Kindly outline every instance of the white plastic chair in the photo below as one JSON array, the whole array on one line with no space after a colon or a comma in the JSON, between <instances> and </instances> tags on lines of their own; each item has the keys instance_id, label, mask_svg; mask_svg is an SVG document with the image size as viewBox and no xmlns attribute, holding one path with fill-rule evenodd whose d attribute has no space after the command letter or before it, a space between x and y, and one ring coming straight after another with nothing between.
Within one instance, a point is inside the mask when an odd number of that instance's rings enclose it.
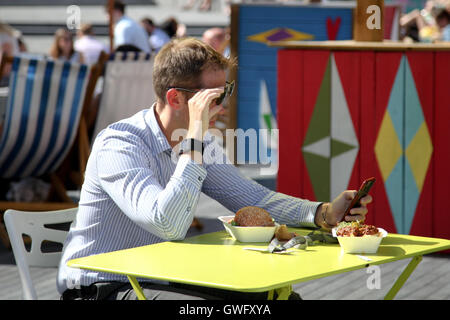
<instances>
[{"instance_id":1,"label":"white plastic chair","mask_svg":"<svg viewBox=\"0 0 450 320\"><path fill-rule=\"evenodd\" d=\"M46 240L63 244L69 231L57 230L49 227L53 224L70 223L74 223L78 208L72 208L70 209L41 212L18 211L10 209L5 212L4 219L21 280L23 291L23 296L25 300L37 300L37 295L31 277L29 267L58 267L61 257L62 252L42 252L42 242ZM27 252L23 239L23 235L28 235L31 239L31 250Z\"/></svg>"}]
</instances>

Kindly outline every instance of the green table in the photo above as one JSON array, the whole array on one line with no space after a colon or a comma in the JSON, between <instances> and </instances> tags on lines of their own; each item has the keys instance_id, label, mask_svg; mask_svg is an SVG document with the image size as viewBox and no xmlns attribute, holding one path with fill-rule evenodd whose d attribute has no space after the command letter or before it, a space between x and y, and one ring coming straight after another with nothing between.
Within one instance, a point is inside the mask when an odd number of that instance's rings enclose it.
<instances>
[{"instance_id":1,"label":"green table","mask_svg":"<svg viewBox=\"0 0 450 320\"><path fill-rule=\"evenodd\" d=\"M293 284L337 274L408 258L412 259L384 299L393 299L398 291L421 260L423 255L450 248L450 240L395 234L390 234L382 240L377 254L363 254L372 260L367 262L354 254L344 254L338 244L319 244L303 250L296 249L288 254L273 254L244 250L243 247L267 247L267 243L241 243L233 240L224 230L188 238L182 241L166 242L96 255L75 259L68 262L67 266L103 272L126 275L140 299L146 299L136 278L148 278L246 292L258 292L269 291L269 299L276 290L279 299L285 299L289 296ZM290 228L301 235L309 234L310 230Z\"/></svg>"}]
</instances>

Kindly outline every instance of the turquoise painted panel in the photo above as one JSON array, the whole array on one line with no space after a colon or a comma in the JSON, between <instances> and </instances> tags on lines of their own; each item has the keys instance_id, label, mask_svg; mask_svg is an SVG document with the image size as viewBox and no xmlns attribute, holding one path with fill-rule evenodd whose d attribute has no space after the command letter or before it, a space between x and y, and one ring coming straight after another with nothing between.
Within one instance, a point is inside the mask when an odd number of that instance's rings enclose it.
<instances>
[{"instance_id":1,"label":"turquoise painted panel","mask_svg":"<svg viewBox=\"0 0 450 320\"><path fill-rule=\"evenodd\" d=\"M409 12L415 9L422 10L425 6L425 4L427 0L385 0L385 6L388 5L392 4L393 5L397 5L401 4L404 8L404 12Z\"/></svg>"},{"instance_id":2,"label":"turquoise painted panel","mask_svg":"<svg viewBox=\"0 0 450 320\"><path fill-rule=\"evenodd\" d=\"M402 148L404 148L404 123L403 125L404 117L404 103L405 99L404 92L404 77L405 61L405 57L403 56L400 61L395 80L390 95L387 109L390 115L395 129Z\"/></svg>"},{"instance_id":3,"label":"turquoise painted panel","mask_svg":"<svg viewBox=\"0 0 450 320\"><path fill-rule=\"evenodd\" d=\"M416 88L414 79L410 68L409 63L406 58L405 71L405 148L407 148L411 141L413 139L424 120L424 117L421 104L418 95Z\"/></svg>"},{"instance_id":4,"label":"turquoise painted panel","mask_svg":"<svg viewBox=\"0 0 450 320\"><path fill-rule=\"evenodd\" d=\"M399 63L396 75L389 98L387 110L391 118L399 142L402 148L403 153L395 165L395 166L385 183L385 186L388 199L398 233L405 233L404 222L404 191L403 187L404 181L404 168L405 158L404 151L405 147L404 140L405 93L405 58L403 55Z\"/></svg>"},{"instance_id":5,"label":"turquoise painted panel","mask_svg":"<svg viewBox=\"0 0 450 320\"><path fill-rule=\"evenodd\" d=\"M390 175L386 181L385 184L386 191L398 234L399 233L404 234L405 230L404 225L404 205L403 196L404 198L403 186L404 176L403 171L405 159L404 154L396 164Z\"/></svg>"},{"instance_id":6,"label":"turquoise painted panel","mask_svg":"<svg viewBox=\"0 0 450 320\"><path fill-rule=\"evenodd\" d=\"M411 169L408 161L406 159L404 167L405 167L404 174L404 206L404 232L401 233L409 234L414 217L416 211L417 205L420 195Z\"/></svg>"}]
</instances>

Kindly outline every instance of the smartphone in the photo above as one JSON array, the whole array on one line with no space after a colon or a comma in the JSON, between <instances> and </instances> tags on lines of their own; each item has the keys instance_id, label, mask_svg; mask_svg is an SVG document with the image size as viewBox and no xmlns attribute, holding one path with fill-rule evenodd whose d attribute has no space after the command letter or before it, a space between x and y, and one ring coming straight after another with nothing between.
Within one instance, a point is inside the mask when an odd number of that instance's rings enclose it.
<instances>
[{"instance_id":1,"label":"smartphone","mask_svg":"<svg viewBox=\"0 0 450 320\"><path fill-rule=\"evenodd\" d=\"M345 212L344 216L343 216L342 220L344 220L345 216L349 215L352 208L361 206L360 201L360 199L367 195L369 191L375 182L377 180L373 177L372 177L363 181L362 186L361 184L360 188Z\"/></svg>"}]
</instances>

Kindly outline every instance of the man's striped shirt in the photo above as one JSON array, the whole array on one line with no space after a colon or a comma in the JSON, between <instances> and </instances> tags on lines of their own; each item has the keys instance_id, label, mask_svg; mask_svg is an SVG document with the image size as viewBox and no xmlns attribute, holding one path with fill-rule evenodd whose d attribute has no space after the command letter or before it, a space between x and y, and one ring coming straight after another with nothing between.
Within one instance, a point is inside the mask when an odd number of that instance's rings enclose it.
<instances>
[{"instance_id":1,"label":"man's striped shirt","mask_svg":"<svg viewBox=\"0 0 450 320\"><path fill-rule=\"evenodd\" d=\"M210 134L205 140L204 165L199 165L188 157L175 158L171 156L172 150L156 119L154 106L138 113L127 119L112 124L98 135L93 146L87 165L84 184L82 188L76 222L72 227L66 240L58 273L58 289L61 294L65 289L80 285L86 286L99 281L128 281L125 276L66 267L66 261L80 257L151 244L163 241L183 239L192 222L201 191L233 212L245 206L258 206L267 210L278 223L283 224L316 227L314 223L315 212L320 203L300 199L272 191L244 176L227 159Z\"/></svg>"}]
</instances>

